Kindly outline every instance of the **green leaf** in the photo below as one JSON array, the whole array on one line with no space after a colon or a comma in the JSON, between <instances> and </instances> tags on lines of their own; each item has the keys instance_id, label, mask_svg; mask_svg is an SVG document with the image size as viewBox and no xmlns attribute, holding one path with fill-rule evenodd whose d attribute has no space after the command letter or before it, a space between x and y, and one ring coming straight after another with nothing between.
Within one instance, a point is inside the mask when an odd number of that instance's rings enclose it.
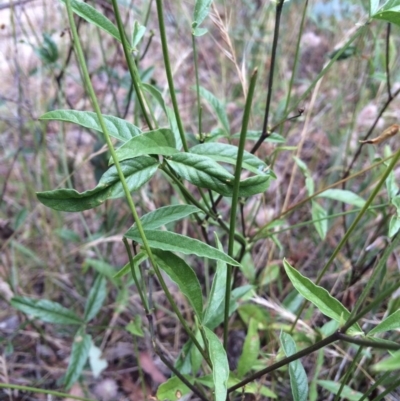
<instances>
[{"instance_id":1,"label":"green leaf","mask_svg":"<svg viewBox=\"0 0 400 401\"><path fill-rule=\"evenodd\" d=\"M64 381L64 385L68 391L72 386L78 379L82 372L85 365L87 361L92 342L91 336L85 333L82 327L75 336L74 341L72 347L71 354L68 367L65 376Z\"/></svg>"},{"instance_id":2,"label":"green leaf","mask_svg":"<svg viewBox=\"0 0 400 401\"><path fill-rule=\"evenodd\" d=\"M398 215L396 214L391 217L389 225L389 229L388 236L390 237L394 237L392 236L396 235L400 228L400 219Z\"/></svg>"},{"instance_id":3,"label":"green leaf","mask_svg":"<svg viewBox=\"0 0 400 401\"><path fill-rule=\"evenodd\" d=\"M226 134L230 133L229 123L227 115L224 107L220 101L210 92L204 88L203 87L199 87L200 96L204 98L211 106L213 110L216 114L218 119L222 125L224 130Z\"/></svg>"},{"instance_id":4,"label":"green leaf","mask_svg":"<svg viewBox=\"0 0 400 401\"><path fill-rule=\"evenodd\" d=\"M153 254L157 264L170 278L170 279L176 283L179 289L187 298L192 306L194 311L200 322L203 320L203 304L201 287L197 277L192 268L181 258L170 252L158 250L153 250Z\"/></svg>"},{"instance_id":5,"label":"green leaf","mask_svg":"<svg viewBox=\"0 0 400 401\"><path fill-rule=\"evenodd\" d=\"M206 143L199 144L191 148L190 151L192 153L209 157L217 161L231 164L236 165L237 156L238 148L232 145L221 143L215 143L210 142ZM256 174L264 174L270 168L263 161L249 152L244 151L242 164L243 168Z\"/></svg>"},{"instance_id":6,"label":"green leaf","mask_svg":"<svg viewBox=\"0 0 400 401\"><path fill-rule=\"evenodd\" d=\"M116 150L116 154L119 161L134 158L140 156L153 154L158 155L173 155L177 152L174 135L170 129L160 129L141 134L132 138ZM111 157L109 164L113 164L113 160Z\"/></svg>"},{"instance_id":7,"label":"green leaf","mask_svg":"<svg viewBox=\"0 0 400 401\"><path fill-rule=\"evenodd\" d=\"M286 259L284 259L283 263L286 272L292 284L301 295L313 304L320 310L320 312L334 320L341 323L349 318L350 312L336 299L331 296L328 291L321 287L316 285L310 280L302 275L288 263ZM348 329L348 333L353 335L364 334L361 328L356 322Z\"/></svg>"},{"instance_id":8,"label":"green leaf","mask_svg":"<svg viewBox=\"0 0 400 401\"><path fill-rule=\"evenodd\" d=\"M84 321L87 323L94 318L101 308L105 299L107 294L105 277L103 275L99 274L96 279L90 291L86 302L84 316Z\"/></svg>"},{"instance_id":9,"label":"green leaf","mask_svg":"<svg viewBox=\"0 0 400 401\"><path fill-rule=\"evenodd\" d=\"M253 369L256 362L260 353L260 339L258 333L258 323L255 319L250 319L248 326L247 333L244 343L242 353L240 357L238 362L237 373L238 377L243 377Z\"/></svg>"},{"instance_id":10,"label":"green leaf","mask_svg":"<svg viewBox=\"0 0 400 401\"><path fill-rule=\"evenodd\" d=\"M209 355L212 365L212 372L213 376L215 401L226 401L227 393L227 384L229 376L229 366L227 357L226 353L222 344L218 338L211 330L204 326L204 330L208 343L208 347Z\"/></svg>"},{"instance_id":11,"label":"green leaf","mask_svg":"<svg viewBox=\"0 0 400 401\"><path fill-rule=\"evenodd\" d=\"M139 276L138 265L148 258L148 256L143 250L133 257L133 262L134 268L136 272L137 277ZM125 275L126 274L131 272L131 269L129 261L128 263L113 276L115 278L119 278Z\"/></svg>"},{"instance_id":12,"label":"green leaf","mask_svg":"<svg viewBox=\"0 0 400 401\"><path fill-rule=\"evenodd\" d=\"M142 25L137 21L135 21L134 24L133 28L131 45L132 49L137 50L136 48L142 39L146 31L146 27Z\"/></svg>"},{"instance_id":13,"label":"green leaf","mask_svg":"<svg viewBox=\"0 0 400 401\"><path fill-rule=\"evenodd\" d=\"M212 159L208 157L187 153L178 153L167 159L168 164L182 177L191 183L197 186L213 190L225 196L232 196L232 185L234 180L234 176L228 172L216 162Z\"/></svg>"},{"instance_id":14,"label":"green leaf","mask_svg":"<svg viewBox=\"0 0 400 401\"><path fill-rule=\"evenodd\" d=\"M79 325L82 324L82 320L72 311L55 302L46 299L36 300L25 297L13 297L11 300L11 305L18 310L28 315L30 315L45 322L57 324Z\"/></svg>"},{"instance_id":15,"label":"green leaf","mask_svg":"<svg viewBox=\"0 0 400 401\"><path fill-rule=\"evenodd\" d=\"M191 391L177 376L174 376L169 379L158 387L156 395L157 400L164 401L179 401L180 399ZM188 375L183 375L187 380L193 384L195 380Z\"/></svg>"},{"instance_id":16,"label":"green leaf","mask_svg":"<svg viewBox=\"0 0 400 401\"><path fill-rule=\"evenodd\" d=\"M35 51L38 55L44 64L51 64L56 62L59 56L58 48L56 44L50 35L46 33L43 33L43 43L40 47L36 48L35 47Z\"/></svg>"},{"instance_id":17,"label":"green leaf","mask_svg":"<svg viewBox=\"0 0 400 401\"><path fill-rule=\"evenodd\" d=\"M308 384L307 375L302 364L299 359L290 363L289 364L289 372L292 392L294 401L307 401L308 397ZM292 337L288 334L282 331L280 335L280 340L282 348L286 356L288 357L296 353L297 351L296 345Z\"/></svg>"},{"instance_id":18,"label":"green leaf","mask_svg":"<svg viewBox=\"0 0 400 401\"><path fill-rule=\"evenodd\" d=\"M393 353L391 357L385 359L372 366L373 371L384 371L384 372L388 371L399 370L400 368L400 351Z\"/></svg>"},{"instance_id":19,"label":"green leaf","mask_svg":"<svg viewBox=\"0 0 400 401\"><path fill-rule=\"evenodd\" d=\"M212 2L212 0L196 0L195 5L193 20L192 26L193 28L197 28L202 23L209 13L209 9Z\"/></svg>"},{"instance_id":20,"label":"green leaf","mask_svg":"<svg viewBox=\"0 0 400 401\"><path fill-rule=\"evenodd\" d=\"M240 197L247 197L261 193L265 192L269 188L271 175L267 174L265 175L259 175L248 178L244 180L240 181L239 194Z\"/></svg>"},{"instance_id":21,"label":"green leaf","mask_svg":"<svg viewBox=\"0 0 400 401\"><path fill-rule=\"evenodd\" d=\"M399 309L386 318L374 328L370 331L368 332L368 336L392 330L400 329L400 309Z\"/></svg>"},{"instance_id":22,"label":"green leaf","mask_svg":"<svg viewBox=\"0 0 400 401\"><path fill-rule=\"evenodd\" d=\"M325 239L327 232L328 228L327 213L325 209L315 201L312 201L312 218L314 221L314 225L318 233L322 240Z\"/></svg>"},{"instance_id":23,"label":"green leaf","mask_svg":"<svg viewBox=\"0 0 400 401\"><path fill-rule=\"evenodd\" d=\"M378 11L379 7L380 0L369 0L369 15L370 17L376 13Z\"/></svg>"},{"instance_id":24,"label":"green leaf","mask_svg":"<svg viewBox=\"0 0 400 401\"><path fill-rule=\"evenodd\" d=\"M383 20L394 24L400 26L400 5L398 1L399 0L389 0L373 15L372 16L373 19Z\"/></svg>"},{"instance_id":25,"label":"green leaf","mask_svg":"<svg viewBox=\"0 0 400 401\"><path fill-rule=\"evenodd\" d=\"M200 257L205 257L212 259L224 261L235 266L240 266L240 264L223 252L204 243L198 240L194 239L178 234L167 231L151 230L144 230L147 239L150 247L167 251L178 252L185 254L194 254ZM130 235L128 231L124 236L141 244L142 244L142 238L138 235Z\"/></svg>"},{"instance_id":26,"label":"green leaf","mask_svg":"<svg viewBox=\"0 0 400 401\"><path fill-rule=\"evenodd\" d=\"M225 262L219 260L217 263L216 272L215 272L210 292L207 305L204 314L204 319L203 324L210 328L210 329L214 329L219 323L215 324L216 319L218 321L221 315L221 311L224 307L225 303L226 285L227 267ZM215 236L216 242L219 250L223 252L223 248L216 234Z\"/></svg>"},{"instance_id":27,"label":"green leaf","mask_svg":"<svg viewBox=\"0 0 400 401\"><path fill-rule=\"evenodd\" d=\"M165 113L166 115L167 113L167 107L164 100L162 92L156 87L153 85L146 83L142 83L142 88L152 96L157 102L161 107Z\"/></svg>"},{"instance_id":28,"label":"green leaf","mask_svg":"<svg viewBox=\"0 0 400 401\"><path fill-rule=\"evenodd\" d=\"M88 4L77 0L71 0L71 5L74 12L82 18L90 23L95 25L102 29L108 33L120 42L121 40L118 29L110 20L94 8ZM66 1L62 0L64 2Z\"/></svg>"},{"instance_id":29,"label":"green leaf","mask_svg":"<svg viewBox=\"0 0 400 401\"><path fill-rule=\"evenodd\" d=\"M353 192L348 190L336 189L329 189L325 191L316 196L321 197L328 198L359 207L363 207L365 203L365 200L361 197Z\"/></svg>"},{"instance_id":30,"label":"green leaf","mask_svg":"<svg viewBox=\"0 0 400 401\"><path fill-rule=\"evenodd\" d=\"M74 123L83 127L101 132L103 131L98 121L96 113L87 111L65 110L56 110L44 114L38 120L54 120ZM124 142L142 133L141 130L134 125L122 119L113 116L103 115L105 125L110 135Z\"/></svg>"},{"instance_id":31,"label":"green leaf","mask_svg":"<svg viewBox=\"0 0 400 401\"><path fill-rule=\"evenodd\" d=\"M396 177L395 179L394 171L392 170L389 175L385 182L388 195L389 199L391 200L396 197L397 194L399 190L399 188L396 182Z\"/></svg>"},{"instance_id":32,"label":"green leaf","mask_svg":"<svg viewBox=\"0 0 400 401\"><path fill-rule=\"evenodd\" d=\"M140 218L142 225L144 229L156 229L175 221L179 220L188 216L194 213L201 212L201 210L194 206L190 205L171 205L163 207L157 209L144 215ZM135 224L127 231L126 235L134 236L139 234Z\"/></svg>"},{"instance_id":33,"label":"green leaf","mask_svg":"<svg viewBox=\"0 0 400 401\"><path fill-rule=\"evenodd\" d=\"M83 265L84 269L85 269L89 266L91 267L99 273L109 279L115 285L118 283L115 279L115 267L106 262L102 260L93 259L89 258L86 258Z\"/></svg>"},{"instance_id":34,"label":"green leaf","mask_svg":"<svg viewBox=\"0 0 400 401\"><path fill-rule=\"evenodd\" d=\"M341 397L342 399L346 399L349 401L358 401L363 395L363 394L352 389L347 385L344 385L344 386L341 393ZM334 381L322 380L318 380L317 383L322 387L334 394L337 394L342 384Z\"/></svg>"},{"instance_id":35,"label":"green leaf","mask_svg":"<svg viewBox=\"0 0 400 401\"><path fill-rule=\"evenodd\" d=\"M100 180L98 185L94 189L80 193L72 189L61 189L50 191L37 193L38 200L46 206L56 210L71 212L87 210L98 206L108 199L114 199L124 196L123 188L121 183L115 166L111 166L105 173ZM130 159L125 161L120 164L126 180L128 187L131 192L137 190L149 180L153 176L157 169L159 164L154 158L142 156L134 159Z\"/></svg>"}]
</instances>

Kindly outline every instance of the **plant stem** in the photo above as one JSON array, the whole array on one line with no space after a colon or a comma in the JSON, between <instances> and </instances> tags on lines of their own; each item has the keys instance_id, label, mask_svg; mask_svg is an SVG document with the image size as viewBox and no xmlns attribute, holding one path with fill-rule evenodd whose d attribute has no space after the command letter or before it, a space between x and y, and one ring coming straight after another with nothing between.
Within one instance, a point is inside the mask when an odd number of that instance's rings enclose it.
<instances>
[{"instance_id":1,"label":"plant stem","mask_svg":"<svg viewBox=\"0 0 400 401\"><path fill-rule=\"evenodd\" d=\"M159 25L162 48L165 68L171 98L173 105L174 110L179 132L184 150L187 152L189 151L183 127L183 124L180 115L175 91L170 62L166 35L164 19L163 12L163 0L156 0L157 10Z\"/></svg>"},{"instance_id":2,"label":"plant stem","mask_svg":"<svg viewBox=\"0 0 400 401\"><path fill-rule=\"evenodd\" d=\"M232 257L233 255L235 236L237 206L239 197L240 182L244 149L245 147L246 136L251 113L251 109L255 86L257 79L257 69L255 69L251 77L250 84L245 106L241 132L238 149L237 158L235 169L235 177L233 185L233 191L230 215L229 237L228 250L228 255ZM228 331L229 311L232 281L232 266L228 264L227 269L226 285L225 302L224 331L224 347L227 348Z\"/></svg>"},{"instance_id":3,"label":"plant stem","mask_svg":"<svg viewBox=\"0 0 400 401\"><path fill-rule=\"evenodd\" d=\"M66 0L67 11L70 24L76 52L79 64L81 68L84 79L85 85L88 91L100 125L102 129L106 142L108 146L120 180L131 212L135 223L143 243L143 246L149 258L151 265L168 300L175 314L185 330L206 361L209 361L208 356L198 342L194 334L190 329L186 321L182 315L171 294L155 261L150 247L144 232L143 227L138 215L126 181L108 131L97 100L89 75L73 17L72 9L70 0Z\"/></svg>"}]
</instances>

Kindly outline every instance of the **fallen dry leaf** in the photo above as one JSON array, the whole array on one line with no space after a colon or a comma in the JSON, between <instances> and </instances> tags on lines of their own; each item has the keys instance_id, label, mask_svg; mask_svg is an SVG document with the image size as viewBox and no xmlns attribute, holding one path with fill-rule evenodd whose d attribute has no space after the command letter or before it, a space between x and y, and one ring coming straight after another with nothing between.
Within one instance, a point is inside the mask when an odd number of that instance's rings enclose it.
<instances>
[{"instance_id":1,"label":"fallen dry leaf","mask_svg":"<svg viewBox=\"0 0 400 401\"><path fill-rule=\"evenodd\" d=\"M365 144L363 143L372 144L378 144L391 137L397 134L399 130L400 126L398 124L394 124L385 130L384 130L382 134L377 137L373 139L367 140L360 140L359 142Z\"/></svg>"}]
</instances>

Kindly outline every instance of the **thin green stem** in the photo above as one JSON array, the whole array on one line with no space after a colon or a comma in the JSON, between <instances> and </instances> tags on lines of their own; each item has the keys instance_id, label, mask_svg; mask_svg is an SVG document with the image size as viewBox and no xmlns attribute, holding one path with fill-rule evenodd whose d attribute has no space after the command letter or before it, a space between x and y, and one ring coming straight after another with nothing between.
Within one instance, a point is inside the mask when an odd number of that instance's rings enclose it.
<instances>
[{"instance_id":1,"label":"thin green stem","mask_svg":"<svg viewBox=\"0 0 400 401\"><path fill-rule=\"evenodd\" d=\"M129 43L128 43L124 29L124 27L119 10L118 4L118 0L112 0L113 9L122 44L125 57L132 81L136 94L138 100L144 117L147 124L150 130L152 130L152 124L147 112L145 100L141 89L141 85L138 71L134 62L131 55Z\"/></svg>"},{"instance_id":2,"label":"thin green stem","mask_svg":"<svg viewBox=\"0 0 400 401\"><path fill-rule=\"evenodd\" d=\"M104 134L105 139L108 146L120 180L131 212L138 231L143 243L143 246L149 258L151 265L168 300L172 308L186 332L207 362L210 360L198 342L194 334L190 329L186 321L182 315L171 294L156 263L149 244L145 235L143 227L138 215L126 181L108 131L103 117L90 79L80 42L73 17L72 9L70 0L66 0L67 11L70 24L76 52L79 64L82 70L85 84L88 91L100 125Z\"/></svg>"},{"instance_id":3,"label":"thin green stem","mask_svg":"<svg viewBox=\"0 0 400 401\"><path fill-rule=\"evenodd\" d=\"M9 389L11 389L23 391L29 391L34 393L45 394L53 396L67 399L68 398L77 400L82 401L95 401L94 399L82 397L56 391L45 389L41 389L27 386L10 384L6 383L0 383L0 388Z\"/></svg>"},{"instance_id":4,"label":"thin green stem","mask_svg":"<svg viewBox=\"0 0 400 401\"><path fill-rule=\"evenodd\" d=\"M339 401L342 392L344 387L347 383L350 376L354 371L354 368L363 349L363 348L364 347L360 346L357 351L357 352L352 361L350 366L348 368L345 375L342 380L340 384L340 387L334 399L334 401Z\"/></svg>"},{"instance_id":5,"label":"thin green stem","mask_svg":"<svg viewBox=\"0 0 400 401\"><path fill-rule=\"evenodd\" d=\"M196 36L192 35L192 45L193 49L194 65L195 69L196 91L197 100L198 120L198 133L200 138L202 138L202 111L200 99L200 87L199 83L198 64L198 57L196 43Z\"/></svg>"},{"instance_id":6,"label":"thin green stem","mask_svg":"<svg viewBox=\"0 0 400 401\"><path fill-rule=\"evenodd\" d=\"M180 115L174 85L171 66L169 56L167 40L164 20L163 11L163 0L156 0L158 18L160 33L163 55L166 74L169 87L170 94L177 123L179 132L184 150L187 152L189 151L183 127L183 124Z\"/></svg>"},{"instance_id":7,"label":"thin green stem","mask_svg":"<svg viewBox=\"0 0 400 401\"><path fill-rule=\"evenodd\" d=\"M375 382L363 395L358 401L363 401L377 388L384 383L387 378L391 375L391 372L385 372L379 379L375 381Z\"/></svg>"},{"instance_id":8,"label":"thin green stem","mask_svg":"<svg viewBox=\"0 0 400 401\"><path fill-rule=\"evenodd\" d=\"M234 249L237 207L239 198L239 193L243 156L245 145L247 131L251 113L251 109L255 86L257 79L257 69L255 69L251 77L250 84L245 106L241 132L238 149L237 158L235 169L235 177L233 185L233 191L230 215L229 237L228 250L228 255L232 257ZM228 332L229 311L232 281L232 266L228 264L227 269L225 303L224 328L224 347L227 348Z\"/></svg>"}]
</instances>

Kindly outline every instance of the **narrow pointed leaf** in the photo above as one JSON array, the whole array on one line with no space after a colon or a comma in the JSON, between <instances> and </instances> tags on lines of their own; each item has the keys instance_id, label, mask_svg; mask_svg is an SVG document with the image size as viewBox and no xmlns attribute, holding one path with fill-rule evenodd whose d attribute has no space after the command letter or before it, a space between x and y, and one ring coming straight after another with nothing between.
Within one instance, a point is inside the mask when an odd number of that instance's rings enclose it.
<instances>
[{"instance_id":1,"label":"narrow pointed leaf","mask_svg":"<svg viewBox=\"0 0 400 401\"><path fill-rule=\"evenodd\" d=\"M119 161L137 157L140 156L153 154L156 155L172 155L178 152L177 151L174 136L171 130L167 129L158 129L158 130L147 132L132 138L116 150L116 154ZM113 160L111 157L109 164L113 164Z\"/></svg>"},{"instance_id":2,"label":"narrow pointed leaf","mask_svg":"<svg viewBox=\"0 0 400 401\"><path fill-rule=\"evenodd\" d=\"M260 353L260 340L258 332L258 323L255 319L251 319L248 325L247 334L243 346L243 350L238 362L237 373L238 377L243 377L253 369Z\"/></svg>"},{"instance_id":3,"label":"narrow pointed leaf","mask_svg":"<svg viewBox=\"0 0 400 401\"><path fill-rule=\"evenodd\" d=\"M69 364L65 375L64 384L68 391L72 386L79 378L87 361L92 342L91 336L85 333L83 328L77 332L73 342Z\"/></svg>"},{"instance_id":4,"label":"narrow pointed leaf","mask_svg":"<svg viewBox=\"0 0 400 401\"><path fill-rule=\"evenodd\" d=\"M363 395L363 394L352 389L347 385L344 385L341 394L341 398L350 401L358 401ZM337 394L342 384L334 381L322 380L318 380L317 383L322 387L334 394Z\"/></svg>"},{"instance_id":5,"label":"narrow pointed leaf","mask_svg":"<svg viewBox=\"0 0 400 401\"><path fill-rule=\"evenodd\" d=\"M327 232L328 228L327 213L325 209L315 201L312 201L312 218L314 221L314 225L321 239L325 239Z\"/></svg>"},{"instance_id":6,"label":"narrow pointed leaf","mask_svg":"<svg viewBox=\"0 0 400 401\"><path fill-rule=\"evenodd\" d=\"M140 218L142 225L144 229L156 229L161 227L172 222L182 219L192 214L197 212L201 212L201 210L194 206L190 205L172 205L168 206L165 206L148 213ZM138 233L135 223L127 232L126 234L133 235L138 235Z\"/></svg>"},{"instance_id":7,"label":"narrow pointed leaf","mask_svg":"<svg viewBox=\"0 0 400 401\"><path fill-rule=\"evenodd\" d=\"M193 20L194 20L192 26L194 27L198 27L204 20L207 16L208 15L210 6L212 2L212 0L196 0L195 5Z\"/></svg>"},{"instance_id":8,"label":"narrow pointed leaf","mask_svg":"<svg viewBox=\"0 0 400 401\"><path fill-rule=\"evenodd\" d=\"M391 357L384 359L376 364L372 367L374 371L382 371L386 372L387 371L400 370L400 351L393 353Z\"/></svg>"},{"instance_id":9,"label":"narrow pointed leaf","mask_svg":"<svg viewBox=\"0 0 400 401\"><path fill-rule=\"evenodd\" d=\"M132 49L136 49L137 45L139 44L143 37L146 31L146 27L142 25L137 21L136 22L135 20L133 29L131 45Z\"/></svg>"},{"instance_id":10,"label":"narrow pointed leaf","mask_svg":"<svg viewBox=\"0 0 400 401\"><path fill-rule=\"evenodd\" d=\"M374 328L370 331L368 333L369 336L387 331L392 330L400 329L400 310L396 311L386 318Z\"/></svg>"},{"instance_id":11,"label":"narrow pointed leaf","mask_svg":"<svg viewBox=\"0 0 400 401\"><path fill-rule=\"evenodd\" d=\"M144 230L147 239L150 247L167 251L178 252L185 254L194 254L200 257L206 257L210 259L221 260L236 266L240 266L240 264L223 252L204 243L198 240L187 237L182 235L167 231L151 230ZM127 232L124 236L142 244L142 240L139 235L131 235Z\"/></svg>"},{"instance_id":12,"label":"narrow pointed leaf","mask_svg":"<svg viewBox=\"0 0 400 401\"><path fill-rule=\"evenodd\" d=\"M213 190L225 196L231 196L232 192L232 184L235 177L227 171L215 161L208 157L187 153L180 153L172 156L167 160L169 165L184 179L197 186Z\"/></svg>"},{"instance_id":13,"label":"narrow pointed leaf","mask_svg":"<svg viewBox=\"0 0 400 401\"><path fill-rule=\"evenodd\" d=\"M365 202L365 200L361 197L353 192L348 190L336 189L329 189L325 191L316 196L318 197L322 197L331 199L356 206L360 208L364 206Z\"/></svg>"},{"instance_id":14,"label":"narrow pointed leaf","mask_svg":"<svg viewBox=\"0 0 400 401\"><path fill-rule=\"evenodd\" d=\"M203 143L195 146L190 149L190 152L200 155L207 156L219 162L223 162L231 164L236 165L238 147L228 144L207 142L209 143ZM243 168L256 174L264 174L268 171L269 167L260 159L249 152L244 151L242 164Z\"/></svg>"},{"instance_id":15,"label":"narrow pointed leaf","mask_svg":"<svg viewBox=\"0 0 400 401\"><path fill-rule=\"evenodd\" d=\"M211 330L204 326L204 330L208 343L208 347L209 355L212 365L212 372L213 376L215 401L226 401L227 393L227 386L229 375L229 366L227 356L223 346L219 339Z\"/></svg>"},{"instance_id":16,"label":"narrow pointed leaf","mask_svg":"<svg viewBox=\"0 0 400 401\"><path fill-rule=\"evenodd\" d=\"M101 132L102 132L96 113L87 111L65 110L56 110L44 114L40 118L40 120L53 120L74 123L83 127ZM110 135L124 142L142 133L141 130L134 125L122 119L113 116L103 115L103 118L107 129Z\"/></svg>"},{"instance_id":17,"label":"narrow pointed leaf","mask_svg":"<svg viewBox=\"0 0 400 401\"><path fill-rule=\"evenodd\" d=\"M103 275L99 274L96 279L90 291L86 302L84 315L84 319L86 323L87 323L94 318L101 308L105 299L107 294L106 285L106 280Z\"/></svg>"},{"instance_id":18,"label":"narrow pointed leaf","mask_svg":"<svg viewBox=\"0 0 400 401\"><path fill-rule=\"evenodd\" d=\"M158 250L153 250L153 254L157 264L170 278L170 279L176 283L179 289L187 298L192 306L194 311L200 322L203 320L203 304L201 287L197 277L192 268L182 259L176 255L170 252Z\"/></svg>"},{"instance_id":19,"label":"narrow pointed leaf","mask_svg":"<svg viewBox=\"0 0 400 401\"><path fill-rule=\"evenodd\" d=\"M111 166L104 174L100 180L98 185L93 189L80 193L72 189L61 189L50 191L37 193L38 200L46 206L56 210L71 212L87 210L98 206L108 199L114 199L124 196L124 191L115 166ZM128 187L131 192L137 190L151 178L157 170L159 163L154 158L142 156L134 159L127 160L121 163L121 167L127 182Z\"/></svg>"},{"instance_id":20,"label":"narrow pointed leaf","mask_svg":"<svg viewBox=\"0 0 400 401\"><path fill-rule=\"evenodd\" d=\"M303 366L300 360L297 360L289 363L289 371L291 387L294 401L307 401L308 397L308 384L307 375ZM280 340L282 348L286 356L289 357L297 352L297 348L295 343L292 337L288 334L282 331L280 336Z\"/></svg>"},{"instance_id":21,"label":"narrow pointed leaf","mask_svg":"<svg viewBox=\"0 0 400 401\"><path fill-rule=\"evenodd\" d=\"M11 305L18 310L28 315L30 315L45 322L57 324L61 324L78 325L82 324L82 320L72 311L55 302L46 299L36 300L25 297L15 297L11 299Z\"/></svg>"},{"instance_id":22,"label":"narrow pointed leaf","mask_svg":"<svg viewBox=\"0 0 400 401\"><path fill-rule=\"evenodd\" d=\"M133 257L134 270L135 269L137 277L139 277L138 270L138 268L139 264L146 260L148 256L143 250ZM129 261L125 266L120 269L113 277L115 278L119 278L131 272L131 269Z\"/></svg>"},{"instance_id":23,"label":"narrow pointed leaf","mask_svg":"<svg viewBox=\"0 0 400 401\"><path fill-rule=\"evenodd\" d=\"M210 92L201 86L199 89L200 95L203 98L208 102L217 116L218 120L219 120L226 134L230 133L229 123L225 108L221 102Z\"/></svg>"},{"instance_id":24,"label":"narrow pointed leaf","mask_svg":"<svg viewBox=\"0 0 400 401\"><path fill-rule=\"evenodd\" d=\"M284 259L283 263L286 272L292 284L301 295L313 304L325 315L338 322L344 322L350 317L350 312L336 299L331 296L328 291L321 287L316 285L310 280L302 275L295 269ZM356 323L349 328L347 332L352 335L363 334L361 327Z\"/></svg>"},{"instance_id":25,"label":"narrow pointed leaf","mask_svg":"<svg viewBox=\"0 0 400 401\"><path fill-rule=\"evenodd\" d=\"M221 261L217 261L217 267L214 276L212 284L210 293L208 298L208 302L204 314L204 324L211 329L217 327L212 323L221 315L221 311L225 304L226 285L227 267L225 262ZM222 245L219 240L217 236L215 236L219 251L223 251Z\"/></svg>"},{"instance_id":26,"label":"narrow pointed leaf","mask_svg":"<svg viewBox=\"0 0 400 401\"><path fill-rule=\"evenodd\" d=\"M71 0L71 5L74 12L75 13L88 22L97 26L102 29L108 33L120 42L121 40L118 29L110 20L98 11L93 7L88 4L81 1L75 0ZM62 1L65 2L65 0Z\"/></svg>"},{"instance_id":27,"label":"narrow pointed leaf","mask_svg":"<svg viewBox=\"0 0 400 401\"><path fill-rule=\"evenodd\" d=\"M286 140L284 137L277 133L273 132L265 139L265 142L277 143L282 144L286 142ZM258 141L262 134L262 130L258 130L260 131L248 130L246 134L246 138L247 140ZM240 138L241 133L240 132L232 135L232 138Z\"/></svg>"}]
</instances>

